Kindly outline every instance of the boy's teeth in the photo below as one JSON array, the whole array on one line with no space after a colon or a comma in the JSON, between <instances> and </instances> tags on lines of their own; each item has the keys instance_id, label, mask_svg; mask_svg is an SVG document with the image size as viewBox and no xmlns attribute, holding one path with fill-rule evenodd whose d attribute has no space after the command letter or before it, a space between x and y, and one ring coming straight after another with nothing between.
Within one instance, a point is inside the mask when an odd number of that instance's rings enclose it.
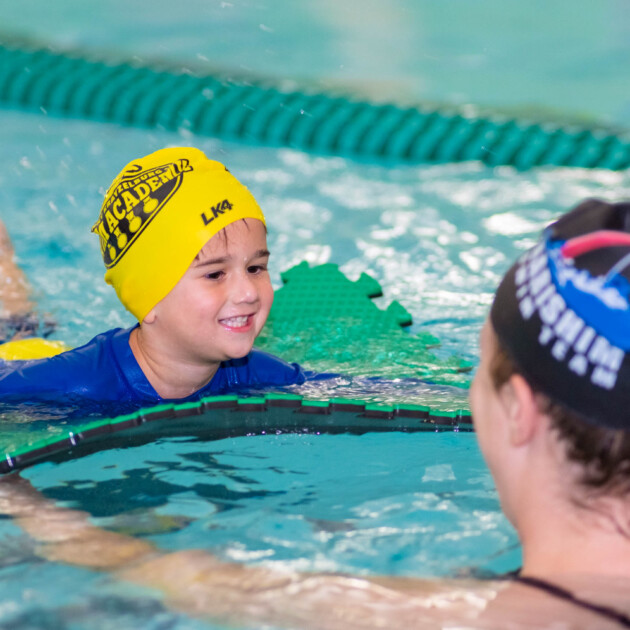
<instances>
[{"instance_id":1,"label":"boy's teeth","mask_svg":"<svg viewBox=\"0 0 630 630\"><path fill-rule=\"evenodd\" d=\"M235 317L222 320L228 326L237 328L244 326L247 322L248 316L243 316L239 317Z\"/></svg>"}]
</instances>

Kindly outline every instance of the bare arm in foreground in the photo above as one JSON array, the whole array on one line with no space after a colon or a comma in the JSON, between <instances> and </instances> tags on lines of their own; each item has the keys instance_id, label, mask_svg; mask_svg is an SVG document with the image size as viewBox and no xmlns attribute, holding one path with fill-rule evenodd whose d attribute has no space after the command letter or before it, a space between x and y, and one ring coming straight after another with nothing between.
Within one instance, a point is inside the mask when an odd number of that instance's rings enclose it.
<instances>
[{"instance_id":1,"label":"bare arm in foreground","mask_svg":"<svg viewBox=\"0 0 630 630\"><path fill-rule=\"evenodd\" d=\"M37 553L49 560L113 572L122 579L161 591L166 597L169 605L187 613L237 623L266 622L277 626L307 628L377 628L382 627L427 628L440 627L447 620L472 622L496 592L497 584L451 583L387 578L372 580L336 575L309 574L246 566L225 562L204 551L193 550L164 554L149 543L128 536L106 531L91 524L86 513L57 506L33 488L28 481L14 475L0 480L0 513L11 515L24 531L40 543Z\"/></svg>"},{"instance_id":2,"label":"bare arm in foreground","mask_svg":"<svg viewBox=\"0 0 630 630\"><path fill-rule=\"evenodd\" d=\"M618 626L520 585L502 581L427 580L389 577L363 578L331 574L304 574L293 571L252 567L222 561L206 551L193 550L171 553L162 552L150 543L102 529L90 523L88 514L55 505L18 475L0 479L0 513L11 515L26 533L41 543L37 553L50 560L111 572L119 578L163 593L169 606L189 614L234 623L265 623L280 627L329 629L390 628L504 628L508 619L512 628L535 628L554 620L573 621L575 628L614 628Z\"/></svg>"}]
</instances>

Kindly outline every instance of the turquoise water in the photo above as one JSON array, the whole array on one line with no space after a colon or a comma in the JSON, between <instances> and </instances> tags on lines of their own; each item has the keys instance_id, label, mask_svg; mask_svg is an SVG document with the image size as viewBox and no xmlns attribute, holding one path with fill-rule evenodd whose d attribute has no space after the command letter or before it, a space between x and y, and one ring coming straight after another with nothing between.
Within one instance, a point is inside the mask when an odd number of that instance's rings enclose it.
<instances>
[{"instance_id":1,"label":"turquoise water","mask_svg":"<svg viewBox=\"0 0 630 630\"><path fill-rule=\"evenodd\" d=\"M202 548L219 553L224 558L256 564L279 565L305 571L341 571L364 574L445 575L477 571L506 571L520 561L514 534L499 515L492 484L477 449L474 435L450 433L433 434L369 433L361 436L305 435L280 435L237 438L206 442L183 438L162 439L144 446L100 452L61 464L43 463L21 473L49 496L91 513L96 522L112 530L144 536L167 550ZM345 456L339 461L340 447Z\"/></svg>"},{"instance_id":2,"label":"turquoise water","mask_svg":"<svg viewBox=\"0 0 630 630\"><path fill-rule=\"evenodd\" d=\"M224 160L252 189L268 215L274 284L280 286L279 272L306 258L312 263L335 262L352 278L367 270L384 288L383 305L396 298L413 314L412 332L428 328L442 340L441 352L476 360L477 336L499 277L517 254L532 244L539 229L561 211L589 194L612 199L630 195L630 174L572 169L542 169L525 173L470 164L407 167L371 165L277 149L255 148L202 139L3 111L5 151L0 154L0 215L13 235L18 256L36 290L41 310L52 314L59 322L58 337L77 345L105 327L132 323L103 281L96 239L88 231L98 211L104 186L129 158L169 143L193 143ZM164 547L204 546L238 562L285 564L306 570L332 570L419 575L466 574L472 569L498 571L517 568L520 556L514 533L501 514L489 474L470 434L413 436L375 434L367 437L321 436L304 441L298 435L203 445L202 452L215 454L189 473L202 476L220 497L179 489L156 504L119 506L116 513L98 517L103 525L148 536ZM0 528L0 623L40 625L51 618L54 627L191 628L210 627L171 611L157 595L128 587L112 578L38 559L31 542L8 521ZM32 470L33 480L70 504L98 514L120 481L118 471L95 485L99 462ZM156 492L163 478L186 489L192 481L179 463L154 462L154 455L129 453L122 462L139 462L139 471L124 477L129 492L144 492L143 479ZM31 433L32 415L2 418L13 432ZM393 399L406 400L422 394L394 390ZM55 430L60 430L64 419L55 419ZM232 496L227 510L224 495Z\"/></svg>"},{"instance_id":3,"label":"turquoise water","mask_svg":"<svg viewBox=\"0 0 630 630\"><path fill-rule=\"evenodd\" d=\"M194 144L224 162L250 187L268 217L272 280L277 288L281 283L279 273L305 259L314 265L333 261L352 279L367 271L380 282L385 296L376 302L383 306L396 299L408 309L413 318L412 332L427 328L442 340L442 351L476 361L477 335L499 278L518 254L532 245L541 228L567 208L589 195L614 200L630 196L630 173L577 169L538 169L523 173L507 167L492 169L476 163L408 166L365 164L339 158L314 156L286 149L252 147L164 132L139 130L2 111L4 150L0 156L0 214L14 238L18 258L35 288L41 310L52 314L59 321L58 337L75 346L107 327L132 324L132 318L122 310L112 289L103 282L97 238L90 233L106 187L121 167L134 157L169 144Z\"/></svg>"},{"instance_id":4,"label":"turquoise water","mask_svg":"<svg viewBox=\"0 0 630 630\"><path fill-rule=\"evenodd\" d=\"M613 200L630 197L630 173L547 168L524 172L475 164L405 166L363 163L281 149L251 147L187 135L55 119L43 114L0 111L0 216L13 236L19 261L33 284L40 310L59 321L56 336L76 346L103 329L133 323L103 281L96 237L89 233L108 182L130 159L169 144L193 144L226 163L253 191L268 217L273 283L280 287L280 272L305 259L314 264L334 261L350 279L368 271L384 290L379 306L398 299L414 317L410 333L429 330L442 340L441 356L458 355L476 364L478 334L498 281L513 259L532 244L540 228L587 195ZM340 3L322 0L286 3L275 0L169 3L162 1L88 3L75 1L10 3L0 0L0 29L3 33L125 58L166 59L186 67L218 69L234 75L253 74L284 84L331 89L399 102L425 101L630 128L630 104L625 88L630 58L630 17L620 0L521 3L484 0L361 2ZM234 561L368 574L448 575L513 569L520 560L515 535L501 514L490 477L471 434L370 434L363 436L272 436L205 443L163 440L139 450L100 454L58 466L43 464L26 473L36 486L70 505L90 511L101 525L149 538L164 548L204 547ZM9 521L0 521L0 624L26 627L209 628L169 610L156 595L133 589L106 576L39 560L30 541ZM3 416L4 425L28 433L34 424L29 416ZM426 394L394 387L386 397L405 401ZM335 396L334 389L309 394ZM448 392L464 402L466 393Z\"/></svg>"},{"instance_id":5,"label":"turquoise water","mask_svg":"<svg viewBox=\"0 0 630 630\"><path fill-rule=\"evenodd\" d=\"M342 571L364 575L477 575L481 572L500 572L518 567L520 555L515 535L501 514L490 477L480 457L473 434L369 434L361 436L289 435L238 438L206 443L187 439L164 439L138 448L100 452L66 464L40 464L22 473L34 486L65 505L90 512L94 522L110 530L146 538L165 550L206 549L225 559L255 565L292 568L301 571ZM167 610L158 595L83 569L63 566L35 558L33 544L9 521L0 521L0 624L13 627L94 628L184 628L209 627Z\"/></svg>"}]
</instances>

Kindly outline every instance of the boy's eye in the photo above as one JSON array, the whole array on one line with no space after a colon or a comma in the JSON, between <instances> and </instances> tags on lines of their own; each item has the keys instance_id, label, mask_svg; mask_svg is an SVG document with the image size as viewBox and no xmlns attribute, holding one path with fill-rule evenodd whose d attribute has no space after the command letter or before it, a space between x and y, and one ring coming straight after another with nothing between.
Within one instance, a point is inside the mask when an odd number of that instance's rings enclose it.
<instances>
[{"instance_id":1,"label":"boy's eye","mask_svg":"<svg viewBox=\"0 0 630 630\"><path fill-rule=\"evenodd\" d=\"M247 267L247 269L248 273L252 274L256 274L266 270L267 266L264 264L260 264L256 265L251 265Z\"/></svg>"},{"instance_id":2,"label":"boy's eye","mask_svg":"<svg viewBox=\"0 0 630 630\"><path fill-rule=\"evenodd\" d=\"M225 272L221 271L216 271L209 273L205 274L205 277L212 280L217 280L221 278Z\"/></svg>"}]
</instances>

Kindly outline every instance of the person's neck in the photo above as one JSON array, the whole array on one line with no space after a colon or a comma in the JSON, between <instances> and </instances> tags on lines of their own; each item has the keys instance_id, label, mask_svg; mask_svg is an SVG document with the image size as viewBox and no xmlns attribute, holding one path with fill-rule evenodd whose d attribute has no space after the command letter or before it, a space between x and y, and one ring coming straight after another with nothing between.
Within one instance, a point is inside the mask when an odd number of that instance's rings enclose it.
<instances>
[{"instance_id":1,"label":"person's neck","mask_svg":"<svg viewBox=\"0 0 630 630\"><path fill-rule=\"evenodd\" d=\"M550 418L540 414L528 439L511 448L508 439L504 440L506 455L500 462L498 473L503 507L517 531L522 547L523 564L522 572L526 575L542 578L562 575L566 576L582 574L630 578L630 506L626 500L606 495L597 495L582 485L584 470L582 465L568 459L565 443L560 440L552 428Z\"/></svg>"},{"instance_id":2,"label":"person's neck","mask_svg":"<svg viewBox=\"0 0 630 630\"><path fill-rule=\"evenodd\" d=\"M523 548L523 574L541 577L550 576L589 574L602 576L630 578L630 537L626 528L619 526L620 520L616 520L615 515L608 509L599 510L594 507L580 507L558 499L554 505L541 506L530 513L529 520L525 520L519 528L519 533Z\"/></svg>"},{"instance_id":3,"label":"person's neck","mask_svg":"<svg viewBox=\"0 0 630 630\"><path fill-rule=\"evenodd\" d=\"M157 342L143 332L142 327L136 327L130 334L129 345L139 365L150 384L162 399L179 399L188 397L204 387L211 381L220 366L220 362L198 362L183 357L176 350Z\"/></svg>"}]
</instances>

